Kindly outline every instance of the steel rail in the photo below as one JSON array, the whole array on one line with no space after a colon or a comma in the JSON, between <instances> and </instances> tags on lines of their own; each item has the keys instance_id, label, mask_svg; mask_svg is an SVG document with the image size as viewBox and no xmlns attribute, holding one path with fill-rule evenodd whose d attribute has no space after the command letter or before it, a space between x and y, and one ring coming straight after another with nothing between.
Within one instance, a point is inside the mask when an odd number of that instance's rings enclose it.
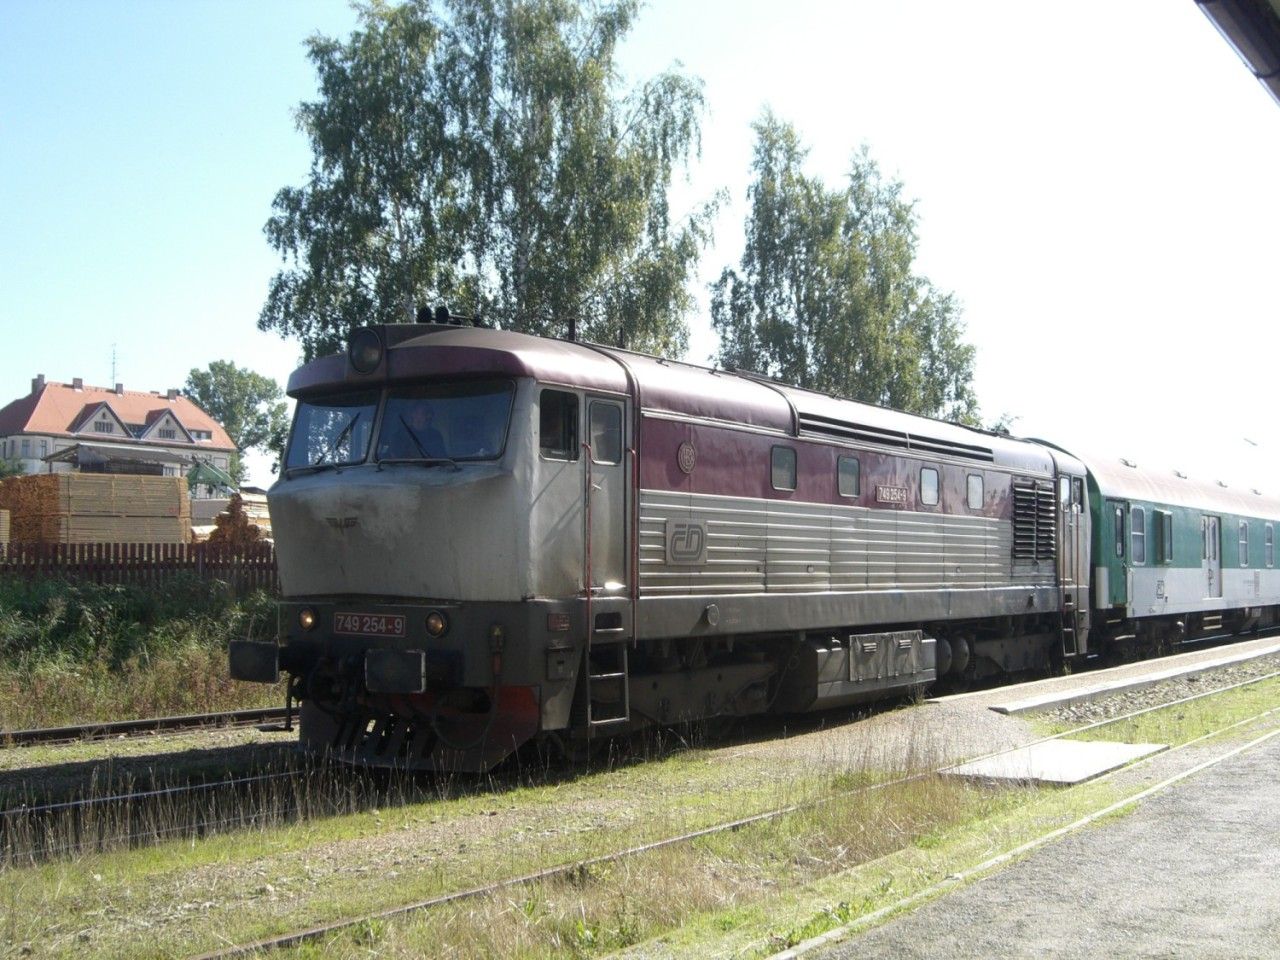
<instances>
[{"instance_id":1,"label":"steel rail","mask_svg":"<svg viewBox=\"0 0 1280 960\"><path fill-rule=\"evenodd\" d=\"M0 731L0 745L17 747L51 743L106 739L111 737L140 735L161 732L246 725L287 719L286 709L278 707L232 710L210 713L100 722L56 727L6 731Z\"/></svg>"},{"instance_id":2,"label":"steel rail","mask_svg":"<svg viewBox=\"0 0 1280 960\"><path fill-rule=\"evenodd\" d=\"M390 919L488 895L530 883L573 876L591 868L705 837L738 830L751 825L767 822L804 810L814 809L838 800L919 780L953 769L960 764L953 763L926 771L782 807L621 850L551 867L477 887L457 891L372 913L342 919L246 944L230 945L222 949L198 955L192 960L226 960L251 954L297 946L362 924ZM1103 726L1121 722L1156 710L1176 706L1280 677L1280 670L1259 677L1088 724L1041 738L1032 743L1040 743L1063 738ZM1255 716L1152 756L1163 756L1275 712L1280 708L1273 708ZM972 759L987 759L1022 749L1031 744L1022 744ZM1132 766L1149 761L1151 756L1135 762Z\"/></svg>"}]
</instances>

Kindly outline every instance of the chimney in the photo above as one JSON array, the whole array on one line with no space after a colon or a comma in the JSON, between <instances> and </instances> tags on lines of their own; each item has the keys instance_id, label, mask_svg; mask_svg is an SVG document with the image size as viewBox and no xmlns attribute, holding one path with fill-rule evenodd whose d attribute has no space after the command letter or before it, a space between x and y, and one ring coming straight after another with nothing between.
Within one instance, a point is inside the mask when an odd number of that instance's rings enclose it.
<instances>
[{"instance_id":1,"label":"chimney","mask_svg":"<svg viewBox=\"0 0 1280 960\"><path fill-rule=\"evenodd\" d=\"M175 400L179 394L179 390L176 388L169 388L167 392L167 399L171 401Z\"/></svg>"},{"instance_id":2,"label":"chimney","mask_svg":"<svg viewBox=\"0 0 1280 960\"><path fill-rule=\"evenodd\" d=\"M122 383L116 383L114 392L118 395L123 395L124 387Z\"/></svg>"},{"instance_id":3,"label":"chimney","mask_svg":"<svg viewBox=\"0 0 1280 960\"><path fill-rule=\"evenodd\" d=\"M37 377L32 379L31 386L31 394L37 394L42 390L46 382L44 374L39 374Z\"/></svg>"},{"instance_id":4,"label":"chimney","mask_svg":"<svg viewBox=\"0 0 1280 960\"><path fill-rule=\"evenodd\" d=\"M83 388L83 379L78 377L73 378L72 385L73 389L80 392Z\"/></svg>"}]
</instances>

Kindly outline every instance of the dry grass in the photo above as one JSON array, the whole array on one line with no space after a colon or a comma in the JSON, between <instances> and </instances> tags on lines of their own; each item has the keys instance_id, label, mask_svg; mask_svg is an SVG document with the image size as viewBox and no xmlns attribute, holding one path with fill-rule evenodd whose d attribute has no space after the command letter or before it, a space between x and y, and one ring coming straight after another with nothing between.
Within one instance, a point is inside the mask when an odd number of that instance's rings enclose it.
<instances>
[{"instance_id":1,"label":"dry grass","mask_svg":"<svg viewBox=\"0 0 1280 960\"><path fill-rule=\"evenodd\" d=\"M678 928L695 917L716 916L727 931L736 917L761 908L780 892L865 863L914 843L926 845L937 832L1019 802L1022 792L996 792L952 779L932 777L858 792L767 822L582 871L562 880L532 884L397 922L371 922L294 952L296 956L378 957L516 958L593 957L638 944ZM800 934L773 943L762 946L780 949Z\"/></svg>"}]
</instances>

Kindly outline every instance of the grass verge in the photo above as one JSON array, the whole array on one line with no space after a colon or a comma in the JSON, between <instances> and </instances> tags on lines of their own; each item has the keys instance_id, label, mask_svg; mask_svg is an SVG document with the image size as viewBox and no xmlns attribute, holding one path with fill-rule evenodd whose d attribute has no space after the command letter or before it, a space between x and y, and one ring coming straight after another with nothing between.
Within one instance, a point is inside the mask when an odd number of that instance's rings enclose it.
<instances>
[{"instance_id":1,"label":"grass verge","mask_svg":"<svg viewBox=\"0 0 1280 960\"><path fill-rule=\"evenodd\" d=\"M283 703L283 691L262 685L237 683L228 677L226 646L233 637L271 636L275 628L274 598L260 592L239 599L223 583L176 577L161 587L75 583L61 580L27 581L0 577L0 730L7 730L268 705Z\"/></svg>"}]
</instances>

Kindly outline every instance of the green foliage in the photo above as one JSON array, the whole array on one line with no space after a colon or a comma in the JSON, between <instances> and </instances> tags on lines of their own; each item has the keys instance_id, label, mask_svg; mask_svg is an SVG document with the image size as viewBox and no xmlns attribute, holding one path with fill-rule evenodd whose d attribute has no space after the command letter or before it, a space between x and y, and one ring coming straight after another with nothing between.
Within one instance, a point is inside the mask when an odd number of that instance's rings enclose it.
<instances>
[{"instance_id":1,"label":"green foliage","mask_svg":"<svg viewBox=\"0 0 1280 960\"><path fill-rule=\"evenodd\" d=\"M964 340L957 301L913 271L917 240L914 204L902 198L902 183L885 179L865 147L853 156L844 188L832 189L802 171L807 153L793 127L768 113L755 125L756 139L745 250L738 271L726 267L712 289L712 322L721 339L719 364L763 373L804 387L917 413L977 425L977 403L971 387L974 350Z\"/></svg>"},{"instance_id":2,"label":"green foliage","mask_svg":"<svg viewBox=\"0 0 1280 960\"><path fill-rule=\"evenodd\" d=\"M238 600L223 583L191 577L174 577L162 589L128 585L99 585L50 579L33 581L0 578L0 663L11 664L32 660L102 661L115 668L133 658L157 655L194 639L216 645L251 631L269 633L275 626L274 600L263 592Z\"/></svg>"},{"instance_id":3,"label":"green foliage","mask_svg":"<svg viewBox=\"0 0 1280 960\"><path fill-rule=\"evenodd\" d=\"M258 325L301 340L307 359L338 350L353 325L412 321L417 306L440 300L501 327L564 336L573 317L584 338L657 352L682 352L688 339L684 316L692 304L685 285L708 238L710 206L673 225L666 194L674 173L697 148L702 99L700 83L675 71L664 74L622 93L613 54L637 16L638 0L589 7L567 0L415 0L399 5L373 0L359 7L360 26L345 42L317 35L307 45L319 78L319 99L302 105L296 117L314 152L308 183L280 190L264 232L287 265L273 278Z\"/></svg>"},{"instance_id":4,"label":"green foliage","mask_svg":"<svg viewBox=\"0 0 1280 960\"><path fill-rule=\"evenodd\" d=\"M0 458L0 479L23 475L25 471L20 462L15 459L8 459Z\"/></svg>"},{"instance_id":5,"label":"green foliage","mask_svg":"<svg viewBox=\"0 0 1280 960\"><path fill-rule=\"evenodd\" d=\"M0 577L0 729L212 710L254 705L279 696L272 688L238 684L228 678L226 648L230 639L251 636L263 639L273 636L276 622L273 597L261 592L237 599L224 584L180 576L158 587L83 584L53 579L32 582Z\"/></svg>"},{"instance_id":6,"label":"green foliage","mask_svg":"<svg viewBox=\"0 0 1280 960\"><path fill-rule=\"evenodd\" d=\"M231 462L230 473L237 482L243 482L245 472L239 453L253 449L273 452L277 458L277 467L282 456L288 428L287 410L282 389L273 379L237 366L231 361L218 360L210 363L207 370L191 369L184 389L191 398L224 427L238 449Z\"/></svg>"}]
</instances>

